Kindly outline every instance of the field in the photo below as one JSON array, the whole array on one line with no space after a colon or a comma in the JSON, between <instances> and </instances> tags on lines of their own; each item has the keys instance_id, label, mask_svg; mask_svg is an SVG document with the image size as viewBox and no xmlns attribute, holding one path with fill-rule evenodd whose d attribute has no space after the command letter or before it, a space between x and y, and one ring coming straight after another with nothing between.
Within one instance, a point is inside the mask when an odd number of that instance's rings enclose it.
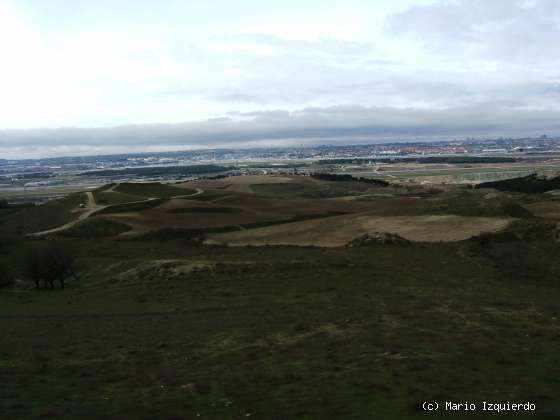
<instances>
[{"instance_id":1,"label":"field","mask_svg":"<svg viewBox=\"0 0 560 420\"><path fill-rule=\"evenodd\" d=\"M361 214L356 215L332 217L326 224L323 220L316 220L304 221L290 224L289 229L284 226L275 226L230 233L209 235L207 242L211 244L224 244L238 246L289 245L304 246L343 247L353 239L363 234L382 232L396 234L408 240L420 242L459 241L488 232L495 232L506 228L512 219L499 218L467 217L451 215L380 217Z\"/></svg>"},{"instance_id":2,"label":"field","mask_svg":"<svg viewBox=\"0 0 560 420\"><path fill-rule=\"evenodd\" d=\"M388 180L393 179L402 180L411 179L417 182L442 183L470 183L485 182L518 177L530 174L535 172L541 175L554 176L560 174L560 164L553 162L549 164L526 165L527 163L481 164L439 164L435 165L419 164L406 164L400 163L380 166L377 170L372 170L365 167L349 167L343 172L354 176L376 178Z\"/></svg>"},{"instance_id":3,"label":"field","mask_svg":"<svg viewBox=\"0 0 560 420\"><path fill-rule=\"evenodd\" d=\"M497 418L559 419L560 365L560 284L559 202L553 193L529 194L455 185L426 186L392 181L390 186L316 180L306 176L276 176L244 176L171 185L144 184L108 185L87 196L77 195L36 207L8 207L0 211L0 266L11 268L15 284L0 290L0 418L5 419L242 419L374 419L485 418L480 412L424 413L422 402L532 402L537 407L534 413L504 412ZM26 274L26 256L57 245L74 255L76 276L68 276L66 289L36 289ZM46 235L28 237L14 230L26 212L34 211L35 225L25 225L25 233L54 226L54 208L61 212L56 221L69 227ZM409 241L347 247L355 238L380 232L396 234ZM100 198L112 193L135 196L133 202L102 203Z\"/></svg>"},{"instance_id":4,"label":"field","mask_svg":"<svg viewBox=\"0 0 560 420\"><path fill-rule=\"evenodd\" d=\"M50 201L44 204L38 205L27 205L21 206L21 210L13 212L8 212L2 215L0 210L0 234L9 235L13 235L26 234L49 229L65 224L78 218L81 211L79 205L86 202L85 194L75 193L61 199Z\"/></svg>"}]
</instances>

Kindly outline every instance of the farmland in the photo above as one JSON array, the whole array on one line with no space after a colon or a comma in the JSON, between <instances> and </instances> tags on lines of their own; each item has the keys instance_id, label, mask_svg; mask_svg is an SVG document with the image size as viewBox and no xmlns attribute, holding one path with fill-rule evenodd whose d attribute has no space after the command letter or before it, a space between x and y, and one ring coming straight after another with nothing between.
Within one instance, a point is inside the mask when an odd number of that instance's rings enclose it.
<instances>
[{"instance_id":1,"label":"farmland","mask_svg":"<svg viewBox=\"0 0 560 420\"><path fill-rule=\"evenodd\" d=\"M417 164L398 164L382 166L373 171L367 168L353 167L348 168L343 172L354 176L369 177L376 179L413 179L419 182L423 181L433 183L440 183L445 182L449 183L484 182L511 178L536 173L540 175L554 176L560 174L560 166L556 163L544 165L529 165L521 163L498 165L480 164L449 164L429 165L425 164L421 165Z\"/></svg>"},{"instance_id":2,"label":"farmland","mask_svg":"<svg viewBox=\"0 0 560 420\"><path fill-rule=\"evenodd\" d=\"M425 419L422 401L530 401L537 406L533 419L559 417L559 298L560 248L556 224L560 214L555 191L532 193L502 190L512 183L475 189L465 185L405 183L393 180L384 186L355 181L329 181L285 174L203 179L174 184L108 184L86 195L80 193L39 205L10 205L0 211L0 264L12 268L16 283L0 291L0 329L2 333L0 380L0 411L5 419L123 419L259 418L266 419ZM68 279L66 289L35 289L25 273L23 256L55 245L64 246L76 258L76 276ZM24 235L70 223L65 229L32 238ZM518 413L503 413L500 418L520 418ZM467 412L458 418L481 418Z\"/></svg>"}]
</instances>

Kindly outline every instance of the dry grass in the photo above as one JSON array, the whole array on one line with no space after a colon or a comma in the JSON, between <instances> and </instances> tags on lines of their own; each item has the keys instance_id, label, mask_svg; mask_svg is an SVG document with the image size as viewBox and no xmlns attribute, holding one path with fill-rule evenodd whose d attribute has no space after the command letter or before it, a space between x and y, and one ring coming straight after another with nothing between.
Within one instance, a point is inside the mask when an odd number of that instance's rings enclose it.
<instances>
[{"instance_id":1,"label":"dry grass","mask_svg":"<svg viewBox=\"0 0 560 420\"><path fill-rule=\"evenodd\" d=\"M370 211L380 205L387 206L388 203L383 204L385 200L373 201L364 201L337 199L266 199L247 194L232 194L209 202L184 199L173 199L157 207L139 212L119 213L97 216L129 225L131 230L122 235L132 236L167 228L182 229L205 228L248 224L261 222L287 220L297 217L337 212L342 213L352 213ZM219 209L224 207L235 210L229 213L204 211L209 208ZM201 209L201 213L188 211L182 212L179 209L197 209Z\"/></svg>"},{"instance_id":2,"label":"dry grass","mask_svg":"<svg viewBox=\"0 0 560 420\"><path fill-rule=\"evenodd\" d=\"M220 189L228 192L253 193L250 185L257 184L293 183L300 183L307 180L300 177L279 176L269 175L253 175L251 176L242 176L232 177L216 180L200 180L182 184L188 187L207 189Z\"/></svg>"},{"instance_id":3,"label":"dry grass","mask_svg":"<svg viewBox=\"0 0 560 420\"><path fill-rule=\"evenodd\" d=\"M230 233L209 235L208 242L237 246L252 245L256 246L271 245L288 245L333 247L343 246L351 240L364 233L385 232L397 234L412 241L426 242L451 241L459 241L484 232L494 232L504 229L515 219L507 218L469 217L447 215L381 217L364 214L355 214L333 217L328 220L312 220L292 223L288 225L274 226Z\"/></svg>"},{"instance_id":4,"label":"dry grass","mask_svg":"<svg viewBox=\"0 0 560 420\"><path fill-rule=\"evenodd\" d=\"M560 201L546 201L542 202L538 202L524 205L528 210L536 216L548 219L560 220Z\"/></svg>"}]
</instances>

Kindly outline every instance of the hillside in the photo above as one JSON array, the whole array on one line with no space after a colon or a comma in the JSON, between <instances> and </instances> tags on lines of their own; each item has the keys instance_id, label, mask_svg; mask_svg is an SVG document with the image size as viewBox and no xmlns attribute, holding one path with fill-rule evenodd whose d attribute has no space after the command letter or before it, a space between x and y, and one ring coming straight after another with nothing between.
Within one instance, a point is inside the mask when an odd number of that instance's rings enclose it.
<instances>
[{"instance_id":1,"label":"hillside","mask_svg":"<svg viewBox=\"0 0 560 420\"><path fill-rule=\"evenodd\" d=\"M537 406L534 418L557 418L560 369L556 361L560 348L559 304L560 243L556 217L560 220L558 202L551 194L514 195L459 186L384 185L314 179L298 176L256 176L194 181L165 187L161 184L109 185L87 195L95 198L112 192L134 196L135 201L110 205L88 200L86 208L80 208L84 196L70 197L37 207L37 225L51 225L53 207L61 210L60 222L66 223L67 215L92 213L65 229L34 238L15 233L0 236L0 330L2 334L0 381L0 413L6 419L188 419L195 418L220 419L425 419L423 401L530 401ZM30 257L52 249L64 250L75 259L75 275L68 274L65 289L35 289L28 266ZM0 219L7 226L21 219L25 206L1 208ZM518 412L500 414L503 419L520 419ZM9 271L13 283L3 281Z\"/></svg>"}]
</instances>

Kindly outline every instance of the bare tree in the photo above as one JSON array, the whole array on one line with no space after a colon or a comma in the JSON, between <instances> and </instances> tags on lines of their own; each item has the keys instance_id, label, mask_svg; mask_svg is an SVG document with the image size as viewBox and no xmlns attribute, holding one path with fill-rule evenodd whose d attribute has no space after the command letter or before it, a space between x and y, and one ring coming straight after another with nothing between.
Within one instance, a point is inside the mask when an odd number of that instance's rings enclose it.
<instances>
[{"instance_id":1,"label":"bare tree","mask_svg":"<svg viewBox=\"0 0 560 420\"><path fill-rule=\"evenodd\" d=\"M56 244L52 244L48 247L43 249L36 249L29 253L24 263L23 271L29 278L35 282L37 288L40 288L41 280L45 287L55 288L55 282L58 281L63 290L65 286L65 279L71 276L75 276L75 262L74 257L68 249Z\"/></svg>"},{"instance_id":2,"label":"bare tree","mask_svg":"<svg viewBox=\"0 0 560 420\"><path fill-rule=\"evenodd\" d=\"M0 289L6 288L12 286L14 282L14 279L13 274L4 264L0 263Z\"/></svg>"}]
</instances>

